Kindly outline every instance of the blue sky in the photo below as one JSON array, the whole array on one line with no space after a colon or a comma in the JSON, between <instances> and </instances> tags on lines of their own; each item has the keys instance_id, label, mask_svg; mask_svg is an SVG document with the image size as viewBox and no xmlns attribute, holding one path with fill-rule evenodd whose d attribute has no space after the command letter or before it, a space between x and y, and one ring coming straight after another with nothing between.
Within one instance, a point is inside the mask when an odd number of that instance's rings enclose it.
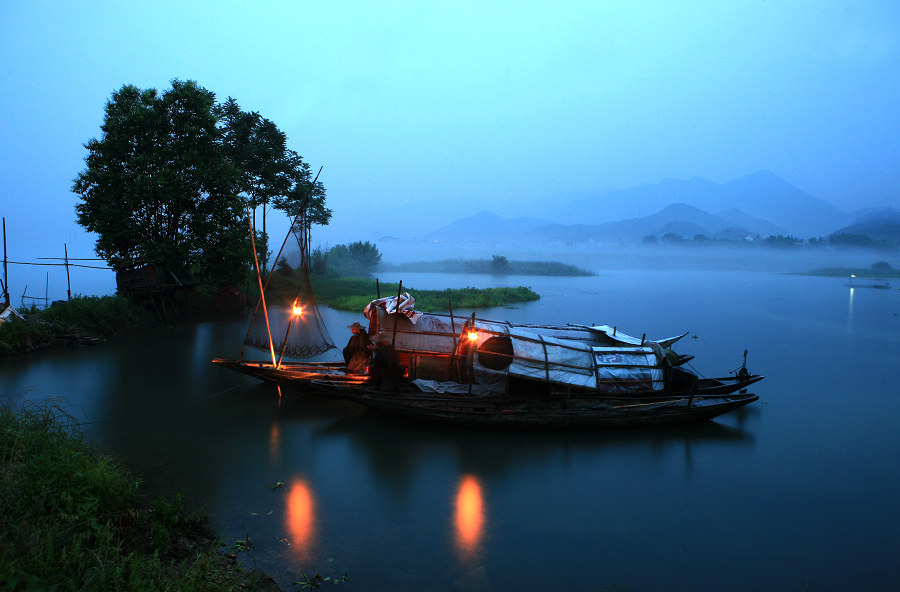
<instances>
[{"instance_id":1,"label":"blue sky","mask_svg":"<svg viewBox=\"0 0 900 592\"><path fill-rule=\"evenodd\" d=\"M514 2L78 2L5 2L0 5L0 110L0 178L11 260L62 256L64 243L73 257L93 257L93 238L75 224L71 183L84 164L84 142L98 136L105 101L125 83L165 90L173 78L195 80L222 100L233 95L244 109L258 111L287 133L290 146L322 173L335 221L313 237L332 243L387 234L397 218L431 228L488 208L508 217L529 214L528 203L557 196L702 176L718 183L766 168L813 195L848 210L873 204L896 203L900 177L900 4L894 1L814 1L656 2L638 1L537 3ZM26 282L43 290L45 270L11 266L11 293L20 294ZM65 273L51 272L51 292L65 291Z\"/></svg>"}]
</instances>

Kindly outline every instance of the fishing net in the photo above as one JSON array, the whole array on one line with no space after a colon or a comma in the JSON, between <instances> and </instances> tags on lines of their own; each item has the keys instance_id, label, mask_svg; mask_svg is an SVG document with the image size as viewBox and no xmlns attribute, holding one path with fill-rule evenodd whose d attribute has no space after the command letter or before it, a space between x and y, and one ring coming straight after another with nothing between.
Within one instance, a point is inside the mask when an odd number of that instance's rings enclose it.
<instances>
[{"instance_id":1,"label":"fishing net","mask_svg":"<svg viewBox=\"0 0 900 592\"><path fill-rule=\"evenodd\" d=\"M266 308L261 300L256 306L244 344L270 353L270 342L277 361L283 357L306 358L322 354L336 347L325 325L317 305L309 277L309 224L302 215L298 215L293 224L290 234L294 236L300 249L301 261L298 269L290 271L289 276L295 283L293 298L281 288L275 291L272 276L280 271L270 273L264 288ZM274 260L279 261L280 253ZM265 319L268 312L268 325Z\"/></svg>"}]
</instances>

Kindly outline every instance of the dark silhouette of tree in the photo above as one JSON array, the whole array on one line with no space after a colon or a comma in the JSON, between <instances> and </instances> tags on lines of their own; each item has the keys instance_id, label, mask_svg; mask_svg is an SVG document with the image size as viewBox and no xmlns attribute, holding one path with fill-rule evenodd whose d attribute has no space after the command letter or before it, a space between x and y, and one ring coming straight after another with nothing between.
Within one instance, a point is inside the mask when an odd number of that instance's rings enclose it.
<instances>
[{"instance_id":1,"label":"dark silhouette of tree","mask_svg":"<svg viewBox=\"0 0 900 592\"><path fill-rule=\"evenodd\" d=\"M268 254L266 227L267 210L273 206L293 216L304 207L307 235L309 224L328 224L331 212L325 208L325 191L321 183L311 184L309 167L297 153L286 148L286 136L271 121L254 112L243 112L233 97L218 105L214 94L192 81L183 82L176 79L165 93L125 85L107 102L101 137L87 142L86 168L77 176L72 190L82 198L76 209L78 223L98 235L96 252L118 270L151 262L190 274L195 281L217 285L241 282L250 271L253 258L246 217L248 208L263 266ZM262 229L256 230L256 209L262 208Z\"/></svg>"},{"instance_id":2,"label":"dark silhouette of tree","mask_svg":"<svg viewBox=\"0 0 900 592\"><path fill-rule=\"evenodd\" d=\"M188 274L200 282L232 283L245 278L251 258L247 228L243 223L243 203L236 190L237 172L230 161L223 157L213 94L191 81L173 80L171 89L161 94L154 89L142 90L126 84L107 102L101 137L87 142L86 167L75 180L72 190L82 198L76 206L77 221L89 231L97 233L96 252L117 270L149 263L160 265Z\"/></svg>"},{"instance_id":3,"label":"dark silhouette of tree","mask_svg":"<svg viewBox=\"0 0 900 592\"><path fill-rule=\"evenodd\" d=\"M492 272L500 274L508 272L509 268L509 263L508 259L504 256L500 255L493 255L490 264Z\"/></svg>"}]
</instances>

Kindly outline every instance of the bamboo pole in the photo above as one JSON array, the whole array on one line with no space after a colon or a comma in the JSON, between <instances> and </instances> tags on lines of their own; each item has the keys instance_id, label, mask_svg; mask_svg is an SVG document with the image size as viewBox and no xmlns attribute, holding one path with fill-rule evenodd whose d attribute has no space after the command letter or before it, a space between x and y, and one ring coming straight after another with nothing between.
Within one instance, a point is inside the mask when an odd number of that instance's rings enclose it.
<instances>
[{"instance_id":1,"label":"bamboo pole","mask_svg":"<svg viewBox=\"0 0 900 592\"><path fill-rule=\"evenodd\" d=\"M10 306L10 299L8 289L8 270L7 251L6 230L5 217L2 218L3 240L3 287L2 285L4 302L5 307Z\"/></svg>"},{"instance_id":2,"label":"bamboo pole","mask_svg":"<svg viewBox=\"0 0 900 592\"><path fill-rule=\"evenodd\" d=\"M260 298L263 309L263 313L265 318L270 352L273 365L277 368L278 364L276 360L267 310L265 298L265 292L263 287L259 263L255 243L255 238L252 223L250 217L249 204L247 207L248 223L250 224L251 238L251 243L253 251L255 268L256 268L258 282L260 290Z\"/></svg>"},{"instance_id":3,"label":"bamboo pole","mask_svg":"<svg viewBox=\"0 0 900 592\"><path fill-rule=\"evenodd\" d=\"M468 360L469 374L468 394L471 395L472 391L472 385L474 381L474 353L476 343L473 342L469 344ZM475 312L472 312L470 331L475 331Z\"/></svg>"},{"instance_id":4,"label":"bamboo pole","mask_svg":"<svg viewBox=\"0 0 900 592\"><path fill-rule=\"evenodd\" d=\"M393 330L391 345L392 349L394 346L395 340L397 332L397 328L399 323L400 311L400 299L402 291L402 279L398 285L397 305L395 315L396 313Z\"/></svg>"},{"instance_id":5,"label":"bamboo pole","mask_svg":"<svg viewBox=\"0 0 900 592\"><path fill-rule=\"evenodd\" d=\"M455 331L455 323L453 311L452 302L448 300L448 306L450 315L451 325L451 333L453 337L453 349L449 357L449 367L448 372L452 372L455 360L457 345L457 341ZM457 375L458 378L458 372Z\"/></svg>"},{"instance_id":6,"label":"bamboo pole","mask_svg":"<svg viewBox=\"0 0 900 592\"><path fill-rule=\"evenodd\" d=\"M69 262L67 248L67 244L64 242L65 263L67 278L67 300L71 300L71 286L69 266Z\"/></svg>"}]
</instances>

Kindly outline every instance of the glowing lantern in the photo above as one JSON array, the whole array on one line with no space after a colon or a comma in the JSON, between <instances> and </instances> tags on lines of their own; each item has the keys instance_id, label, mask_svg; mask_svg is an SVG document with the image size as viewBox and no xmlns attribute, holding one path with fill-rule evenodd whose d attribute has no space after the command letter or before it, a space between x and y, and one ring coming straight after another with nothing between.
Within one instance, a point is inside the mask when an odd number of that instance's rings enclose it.
<instances>
[{"instance_id":1,"label":"glowing lantern","mask_svg":"<svg viewBox=\"0 0 900 592\"><path fill-rule=\"evenodd\" d=\"M292 313L294 316L298 316L302 315L302 308L298 301L295 300L292 307Z\"/></svg>"},{"instance_id":2,"label":"glowing lantern","mask_svg":"<svg viewBox=\"0 0 900 592\"><path fill-rule=\"evenodd\" d=\"M469 331L467 335L469 340L473 342L477 341L478 337L478 333L475 331Z\"/></svg>"}]
</instances>

